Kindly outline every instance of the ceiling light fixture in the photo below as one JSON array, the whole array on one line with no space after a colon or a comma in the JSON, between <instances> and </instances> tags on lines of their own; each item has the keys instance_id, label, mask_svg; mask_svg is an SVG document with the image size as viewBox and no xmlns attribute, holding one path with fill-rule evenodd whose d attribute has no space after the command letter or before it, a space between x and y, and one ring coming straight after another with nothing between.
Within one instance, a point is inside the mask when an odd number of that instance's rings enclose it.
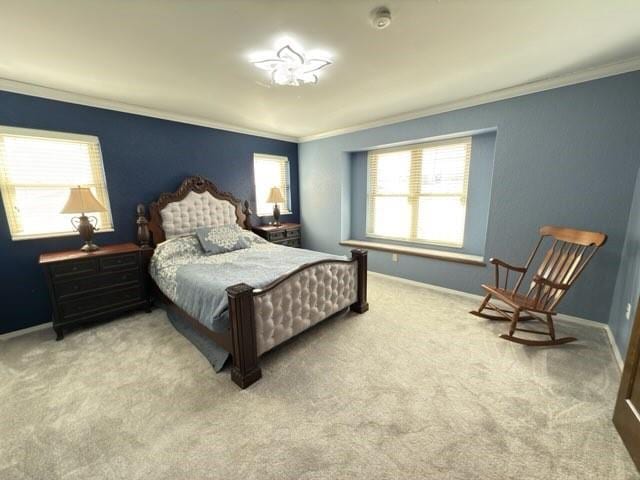
<instances>
[{"instance_id":1,"label":"ceiling light fixture","mask_svg":"<svg viewBox=\"0 0 640 480\"><path fill-rule=\"evenodd\" d=\"M292 86L299 86L303 84L314 84L318 82L318 72L332 63L325 54L320 52L305 54L302 48L293 46L291 42L287 41L284 45L280 46L277 50L260 54L253 55L251 62L258 68L269 72L270 74L272 83L279 85Z\"/></svg>"}]
</instances>

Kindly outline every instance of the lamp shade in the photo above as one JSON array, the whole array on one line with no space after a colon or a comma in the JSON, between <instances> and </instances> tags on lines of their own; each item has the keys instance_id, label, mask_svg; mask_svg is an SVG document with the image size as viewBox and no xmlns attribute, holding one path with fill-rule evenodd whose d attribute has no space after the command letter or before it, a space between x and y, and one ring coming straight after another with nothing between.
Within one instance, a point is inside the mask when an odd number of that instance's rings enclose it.
<instances>
[{"instance_id":1,"label":"lamp shade","mask_svg":"<svg viewBox=\"0 0 640 480\"><path fill-rule=\"evenodd\" d=\"M268 203L284 203L284 199L282 194L279 188L277 187L272 187L269 193L268 197L266 201Z\"/></svg>"},{"instance_id":2,"label":"lamp shade","mask_svg":"<svg viewBox=\"0 0 640 480\"><path fill-rule=\"evenodd\" d=\"M107 210L104 207L95 197L89 188L79 186L71 188L68 200L60 213L71 214L77 213L98 212L103 212Z\"/></svg>"}]
</instances>

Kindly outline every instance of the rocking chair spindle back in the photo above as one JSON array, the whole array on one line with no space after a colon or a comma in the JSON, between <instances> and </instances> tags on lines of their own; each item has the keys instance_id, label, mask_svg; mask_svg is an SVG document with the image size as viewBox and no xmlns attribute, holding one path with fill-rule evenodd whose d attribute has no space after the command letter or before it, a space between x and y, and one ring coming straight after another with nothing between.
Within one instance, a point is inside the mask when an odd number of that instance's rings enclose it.
<instances>
[{"instance_id":1,"label":"rocking chair spindle back","mask_svg":"<svg viewBox=\"0 0 640 480\"><path fill-rule=\"evenodd\" d=\"M554 345L576 341L574 337L556 338L552 316L556 314L555 308L578 278L597 251L606 241L607 237L605 233L585 231L562 227L544 226L540 228L540 239L523 267L516 267L493 257L489 262L495 265L495 286L481 285L488 292L478 310L469 313L493 320L507 320L511 322L509 334L501 335L501 338L532 346ZM519 291L531 264L546 237L552 238L552 245L543 257L526 293L522 295ZM537 319L548 326L548 332L517 328L518 321ZM538 341L514 336L515 330L550 336L550 340ZM509 271L520 273L513 288L509 288ZM507 305L511 310L498 306L491 302L492 296ZM500 285L500 268L505 269L504 282ZM482 313L484 309L493 310L497 315ZM536 314L544 314L544 319Z\"/></svg>"}]
</instances>

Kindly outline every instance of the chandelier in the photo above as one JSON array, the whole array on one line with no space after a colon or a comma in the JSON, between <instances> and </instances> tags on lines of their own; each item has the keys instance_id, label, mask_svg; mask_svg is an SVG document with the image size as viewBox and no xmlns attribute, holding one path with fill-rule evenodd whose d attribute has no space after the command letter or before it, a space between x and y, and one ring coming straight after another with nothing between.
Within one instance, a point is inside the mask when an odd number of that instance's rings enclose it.
<instances>
[{"instance_id":1,"label":"chandelier","mask_svg":"<svg viewBox=\"0 0 640 480\"><path fill-rule=\"evenodd\" d=\"M273 84L289 86L299 86L303 84L314 84L318 82L318 78L317 73L332 63L326 58L322 58L317 55L307 57L300 47L297 51L290 44L286 44L277 50L261 55L262 58L252 62L257 68L269 72Z\"/></svg>"}]
</instances>

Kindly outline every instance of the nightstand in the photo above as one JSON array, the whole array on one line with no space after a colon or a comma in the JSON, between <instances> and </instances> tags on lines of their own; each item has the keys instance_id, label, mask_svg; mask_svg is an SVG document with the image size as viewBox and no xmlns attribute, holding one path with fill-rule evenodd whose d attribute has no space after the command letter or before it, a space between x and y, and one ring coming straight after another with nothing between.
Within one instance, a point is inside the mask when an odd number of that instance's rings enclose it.
<instances>
[{"instance_id":1,"label":"nightstand","mask_svg":"<svg viewBox=\"0 0 640 480\"><path fill-rule=\"evenodd\" d=\"M256 226L252 228L253 232L269 241L270 242L282 245L300 248L301 246L301 225L292 223L283 223L279 226L265 225Z\"/></svg>"},{"instance_id":2,"label":"nightstand","mask_svg":"<svg viewBox=\"0 0 640 480\"><path fill-rule=\"evenodd\" d=\"M104 246L94 252L87 253L77 250L41 254L39 261L45 271L53 313L53 327L59 341L63 338L63 328L82 323L105 320L134 309L143 308L150 312L151 306L147 270L148 262L153 250L142 248L132 243Z\"/></svg>"}]
</instances>

